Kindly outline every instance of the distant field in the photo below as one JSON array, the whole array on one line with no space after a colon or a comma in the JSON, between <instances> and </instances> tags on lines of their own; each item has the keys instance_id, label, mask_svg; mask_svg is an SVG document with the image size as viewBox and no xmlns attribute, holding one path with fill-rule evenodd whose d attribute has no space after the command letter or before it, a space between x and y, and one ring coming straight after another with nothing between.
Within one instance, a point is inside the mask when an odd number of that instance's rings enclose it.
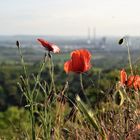
<instances>
[{"instance_id":1,"label":"distant field","mask_svg":"<svg viewBox=\"0 0 140 140\"><path fill-rule=\"evenodd\" d=\"M127 51L94 51L94 49L93 48L92 55L92 62L93 66L97 67L106 68L104 69L116 68L114 67L118 68L125 67L127 64ZM13 48L1 47L0 50L0 63L16 63L20 61L19 54L18 55L18 50L17 48ZM45 51L44 49L40 48L39 49L35 48L23 48L22 50L25 61L29 63L34 63L38 62L43 58ZM67 53L62 50L60 54L53 54L53 59L55 64L56 63L63 64L66 60L70 59L70 54L68 51ZM140 50L136 50L138 51L133 51L131 54L134 64L136 61L137 65L139 62Z\"/></svg>"}]
</instances>

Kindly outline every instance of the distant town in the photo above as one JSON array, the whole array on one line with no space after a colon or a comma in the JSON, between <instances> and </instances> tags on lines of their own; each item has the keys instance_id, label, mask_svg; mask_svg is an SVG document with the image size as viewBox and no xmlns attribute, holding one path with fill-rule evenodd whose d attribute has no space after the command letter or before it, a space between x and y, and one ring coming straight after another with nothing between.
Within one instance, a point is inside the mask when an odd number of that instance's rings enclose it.
<instances>
[{"instance_id":1,"label":"distant town","mask_svg":"<svg viewBox=\"0 0 140 140\"><path fill-rule=\"evenodd\" d=\"M88 35L86 36L81 37L77 36L59 36L35 35L24 35L6 36L0 36L0 47L6 47L15 48L16 47L15 43L18 39L21 42L22 46L23 47L38 48L39 45L36 39L38 38L42 38L47 40L56 44L62 49L63 49L63 52L68 52L75 49L80 48L87 48L91 50L103 51L118 50L125 50L126 48L122 46L118 45L118 42L121 37L105 36L101 37L96 37L96 35L95 34L91 36L88 32ZM140 49L140 37L134 37L128 36L129 41L129 45L131 49Z\"/></svg>"}]
</instances>

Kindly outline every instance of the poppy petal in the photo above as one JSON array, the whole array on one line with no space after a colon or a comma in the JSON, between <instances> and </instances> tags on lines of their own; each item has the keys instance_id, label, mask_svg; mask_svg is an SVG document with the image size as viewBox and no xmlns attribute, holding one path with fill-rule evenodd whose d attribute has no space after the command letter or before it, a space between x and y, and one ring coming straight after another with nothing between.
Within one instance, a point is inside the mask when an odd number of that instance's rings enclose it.
<instances>
[{"instance_id":1,"label":"poppy petal","mask_svg":"<svg viewBox=\"0 0 140 140\"><path fill-rule=\"evenodd\" d=\"M65 63L70 65L70 71L68 71L67 65L64 65L64 69L67 73L71 71L77 73L82 73L88 71L91 67L90 61L91 59L91 55L88 50L84 49L79 49L81 50L76 50L71 53L71 60L70 60Z\"/></svg>"},{"instance_id":2,"label":"poppy petal","mask_svg":"<svg viewBox=\"0 0 140 140\"><path fill-rule=\"evenodd\" d=\"M51 51L55 53L59 53L60 51L59 47L56 45L47 41L43 39L38 38L37 41L38 39L39 43L41 43L42 46L46 48L44 49L48 49L46 50Z\"/></svg>"},{"instance_id":3,"label":"poppy petal","mask_svg":"<svg viewBox=\"0 0 140 140\"><path fill-rule=\"evenodd\" d=\"M136 90L140 89L140 76L136 75L137 76L129 76L128 80L127 85L129 88L134 87L135 91Z\"/></svg>"},{"instance_id":4,"label":"poppy petal","mask_svg":"<svg viewBox=\"0 0 140 140\"><path fill-rule=\"evenodd\" d=\"M90 55L89 51L82 50L81 53L83 57L84 61L84 71L86 71L90 69L91 67L90 61L91 59L91 53Z\"/></svg>"},{"instance_id":5,"label":"poppy petal","mask_svg":"<svg viewBox=\"0 0 140 140\"><path fill-rule=\"evenodd\" d=\"M120 81L122 85L125 85L127 80L127 75L124 69L123 68L120 72Z\"/></svg>"},{"instance_id":6,"label":"poppy petal","mask_svg":"<svg viewBox=\"0 0 140 140\"><path fill-rule=\"evenodd\" d=\"M70 60L66 62L65 61L64 68L65 72L68 73L72 71L72 61Z\"/></svg>"},{"instance_id":7,"label":"poppy petal","mask_svg":"<svg viewBox=\"0 0 140 140\"><path fill-rule=\"evenodd\" d=\"M52 46L54 54L55 53L59 53L60 51L59 47L58 46L53 44Z\"/></svg>"},{"instance_id":8,"label":"poppy petal","mask_svg":"<svg viewBox=\"0 0 140 140\"><path fill-rule=\"evenodd\" d=\"M83 72L84 66L84 61L81 54L79 50L77 50L73 52L72 55L72 59L71 57L72 61L72 67L73 71L78 72Z\"/></svg>"}]
</instances>

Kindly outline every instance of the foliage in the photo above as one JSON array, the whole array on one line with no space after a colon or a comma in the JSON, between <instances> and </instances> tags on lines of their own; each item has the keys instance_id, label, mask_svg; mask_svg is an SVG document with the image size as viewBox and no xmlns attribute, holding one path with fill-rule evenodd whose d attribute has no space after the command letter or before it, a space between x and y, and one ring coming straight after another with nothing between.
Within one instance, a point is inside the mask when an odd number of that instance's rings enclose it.
<instances>
[{"instance_id":1,"label":"foliage","mask_svg":"<svg viewBox=\"0 0 140 140\"><path fill-rule=\"evenodd\" d=\"M2 112L0 112L0 138L3 139L54 139L81 139L79 140L88 139L110 139L108 140L117 139L133 139L134 131L137 138L138 138L140 118L139 113L140 106L139 101L140 97L139 92L129 88L120 86L119 82L120 78L118 69L114 69L115 64L118 63L118 68L123 65L118 62L122 61L115 58L116 62L112 61L113 54L108 53L105 55L111 55L111 58L106 58L105 61L98 60L92 62L93 67L90 71L82 74L83 75L73 74L66 75L64 72L62 62L69 57L67 54L58 55L53 56L45 54L40 62L32 63L26 63L23 56L20 46L18 46L21 60L21 64L18 62L11 64L1 63L0 76L0 108ZM132 70L133 65L126 70L130 73ZM138 69L134 67L134 71L138 73ZM80 100L76 99L77 95L79 96ZM129 62L131 62L131 58L129 55ZM97 62L99 67L95 67ZM106 65L110 63L110 68ZM13 105L19 106L17 107L12 107Z\"/></svg>"},{"instance_id":2,"label":"foliage","mask_svg":"<svg viewBox=\"0 0 140 140\"><path fill-rule=\"evenodd\" d=\"M23 139L28 138L29 133L30 134L29 115L28 111L25 111L24 108L13 107L9 107L6 111L2 112L0 112L0 137L1 139L5 139L9 140L11 139L16 140L18 138L22 140Z\"/></svg>"}]
</instances>

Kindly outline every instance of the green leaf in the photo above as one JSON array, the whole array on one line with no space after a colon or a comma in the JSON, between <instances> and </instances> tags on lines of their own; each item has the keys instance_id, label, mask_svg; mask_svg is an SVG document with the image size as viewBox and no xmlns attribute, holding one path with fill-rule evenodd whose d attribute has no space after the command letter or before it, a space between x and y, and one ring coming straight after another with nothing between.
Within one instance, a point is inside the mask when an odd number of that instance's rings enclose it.
<instances>
[{"instance_id":1,"label":"green leaf","mask_svg":"<svg viewBox=\"0 0 140 140\"><path fill-rule=\"evenodd\" d=\"M122 91L118 90L120 91L115 92L114 99L115 97L115 103L120 106L122 105L124 101L124 97Z\"/></svg>"},{"instance_id":2,"label":"green leaf","mask_svg":"<svg viewBox=\"0 0 140 140\"><path fill-rule=\"evenodd\" d=\"M80 99L78 95L76 98L77 100L78 108L84 115L93 127L98 133L99 131L99 133L102 137L103 140L106 140L106 135L104 131L101 126L97 123L96 119L93 114L93 116L90 115L88 111L90 109L87 109Z\"/></svg>"}]
</instances>

